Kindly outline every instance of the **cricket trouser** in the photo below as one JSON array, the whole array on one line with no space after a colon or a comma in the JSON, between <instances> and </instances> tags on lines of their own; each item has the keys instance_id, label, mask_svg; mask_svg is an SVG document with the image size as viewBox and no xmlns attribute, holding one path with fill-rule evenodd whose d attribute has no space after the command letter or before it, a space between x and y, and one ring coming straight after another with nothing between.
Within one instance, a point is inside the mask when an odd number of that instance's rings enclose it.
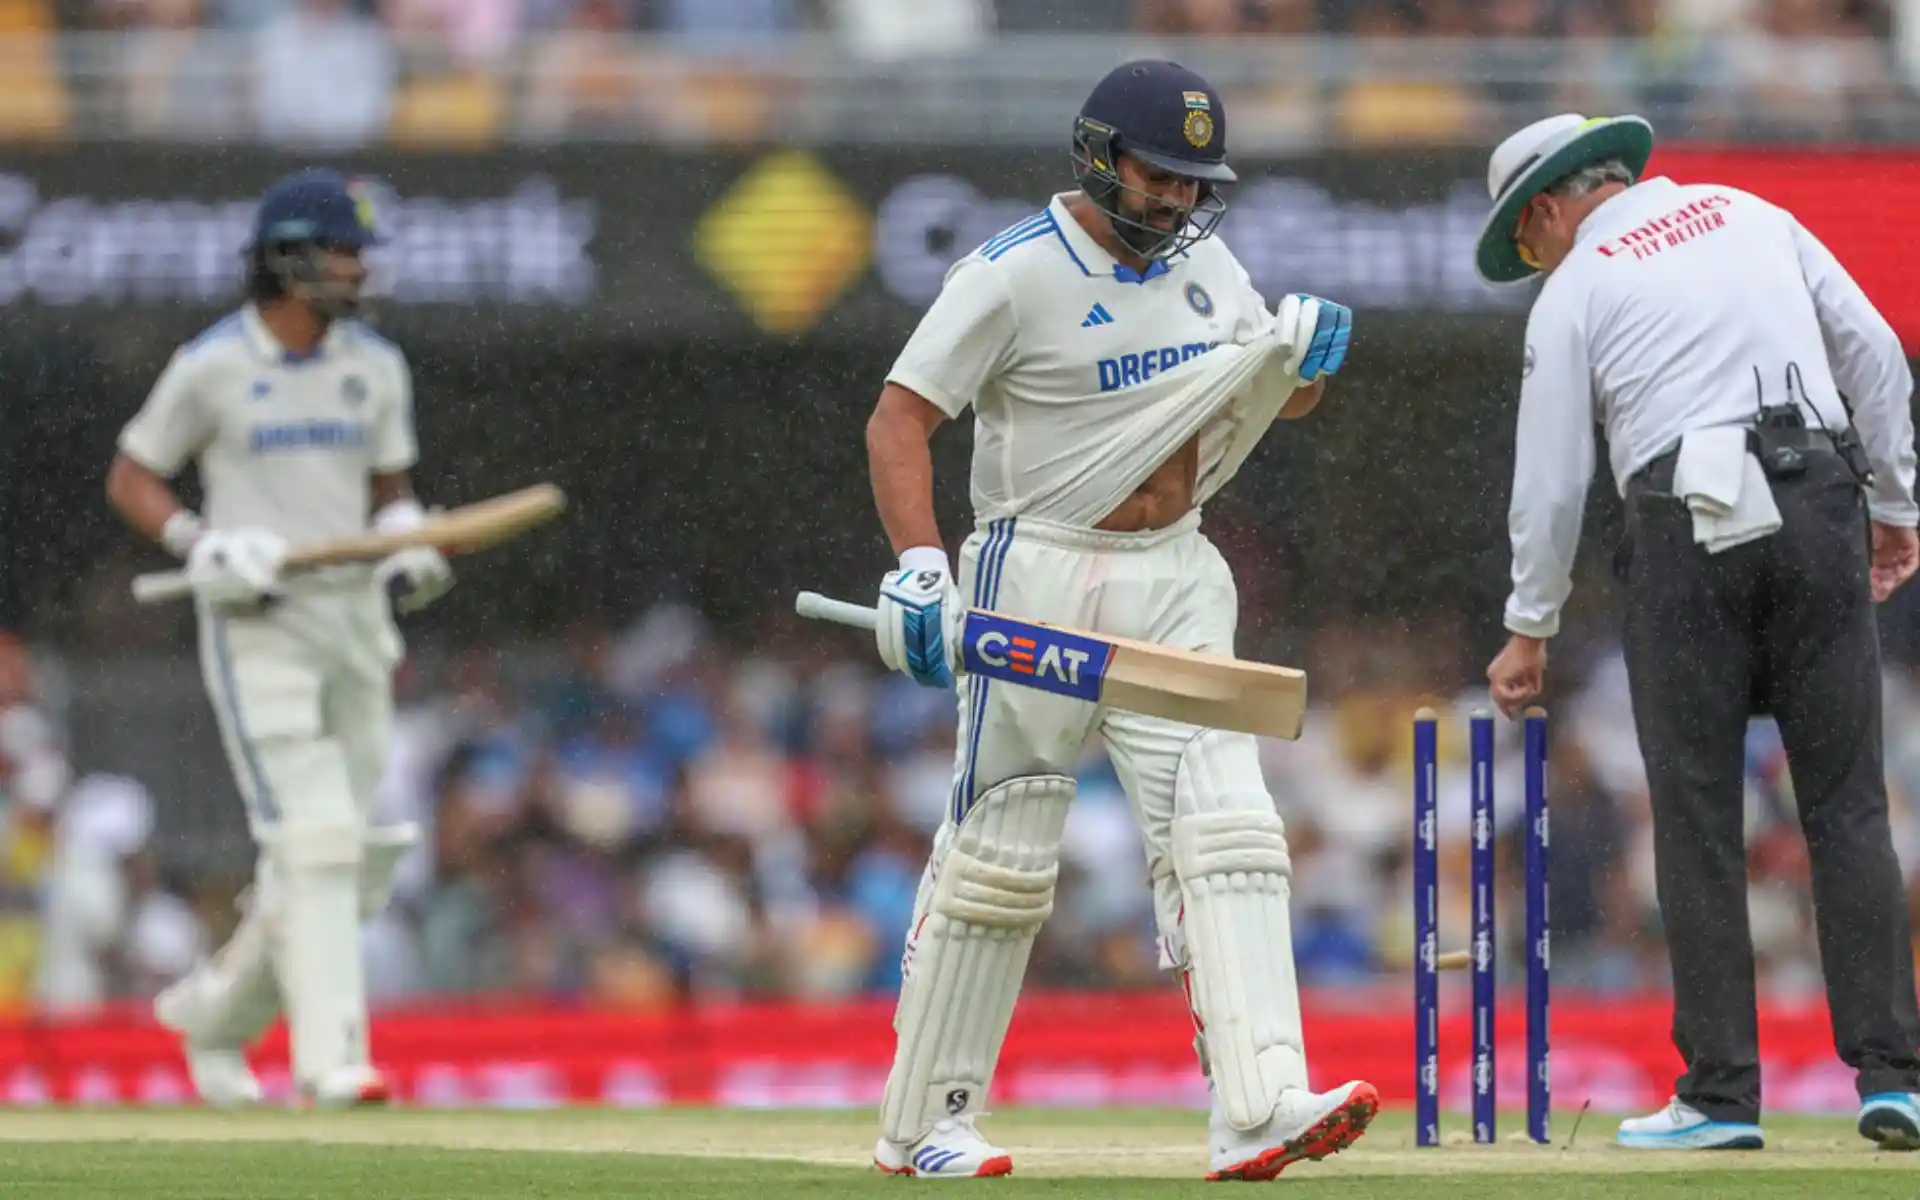
<instances>
[{"instance_id":1,"label":"cricket trouser","mask_svg":"<svg viewBox=\"0 0 1920 1200\"><path fill-rule=\"evenodd\" d=\"M1800 475L1771 485L1783 525L1770 536L1712 554L1695 542L1690 508L1671 493L1676 454L1663 455L1628 482L1624 649L1638 740L1647 767L1657 891L1672 972L1674 1004L1672 1038L1687 1068L1674 1087L1679 1098L1718 1122L1757 1123L1762 1107L1754 948L1749 924L1743 754L1749 718L1758 708L1774 718L1785 750L1809 861L1812 911L1836 1049L1862 1096L1920 1090L1920 1021L1907 899L1890 825L1883 747L1882 681L1875 609L1869 594L1870 544L1861 490L1841 457L1816 447Z\"/></svg>"},{"instance_id":2,"label":"cricket trouser","mask_svg":"<svg viewBox=\"0 0 1920 1200\"><path fill-rule=\"evenodd\" d=\"M1286 906L1289 869L1283 830L1263 782L1255 738L1122 711L997 680L961 676L955 773L949 807L918 892L896 1027L901 1036L883 1119L887 1136L905 1144L941 1114L973 1109L987 1089L1012 1000L1033 939L1050 906L1059 839L1075 771L1090 735L1099 735L1131 804L1146 852L1164 965L1180 974L1202 1035L1195 1044L1236 1128L1264 1123L1281 1088L1307 1085ZM992 522L968 538L961 551L957 582L970 607L1203 653L1232 654L1238 596L1230 569L1201 531L1196 511L1163 530L1117 534L1070 528L1025 517ZM1003 930L1020 949L994 965L978 947L981 929ZM942 1036L964 1044L949 1053L924 1047ZM1003 896L989 912L971 902L987 894ZM951 1001L921 994L935 988L955 991ZM939 1018L963 1007L970 1018ZM972 954L962 969L947 960Z\"/></svg>"},{"instance_id":3,"label":"cricket trouser","mask_svg":"<svg viewBox=\"0 0 1920 1200\"><path fill-rule=\"evenodd\" d=\"M287 1011L295 1082L311 1090L333 1071L368 1064L366 1000L359 937L369 818L375 790L386 763L392 720L391 673L402 651L384 596L369 588L295 594L266 611L200 606L199 624L202 673L260 856L253 897L241 929L207 968L218 975L218 996L200 1040L240 1047L264 1030L283 1002Z\"/></svg>"}]
</instances>

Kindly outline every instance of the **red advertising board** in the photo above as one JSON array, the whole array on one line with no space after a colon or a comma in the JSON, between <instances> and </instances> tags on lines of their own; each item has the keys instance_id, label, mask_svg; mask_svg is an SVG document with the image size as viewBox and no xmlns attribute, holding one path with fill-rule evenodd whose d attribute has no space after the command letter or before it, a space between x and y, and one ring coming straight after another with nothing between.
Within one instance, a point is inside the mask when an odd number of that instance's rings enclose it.
<instances>
[{"instance_id":1,"label":"red advertising board","mask_svg":"<svg viewBox=\"0 0 1920 1200\"><path fill-rule=\"evenodd\" d=\"M1712 148L1679 145L1655 150L1647 174L1668 176L1681 183L1714 182L1746 190L1789 210L1835 254L1897 331L1910 354L1920 353L1920 242L1905 225L1907 200L1920 195L1920 153L1906 150L1865 150Z\"/></svg>"},{"instance_id":2,"label":"red advertising board","mask_svg":"<svg viewBox=\"0 0 1920 1200\"><path fill-rule=\"evenodd\" d=\"M375 1024L374 1047L404 1103L424 1107L539 1107L569 1104L644 1107L672 1104L803 1107L876 1105L892 1050L889 1005L743 1004L647 1016L525 1005L387 1013ZM1190 1024L1176 992L1023 995L994 1089L1001 1105L1205 1107L1206 1098L1190 1046ZM140 1013L0 1026L0 1104L177 1104L189 1096L176 1044ZM1555 999L1551 1070L1557 1108L1571 1112L1590 1101L1596 1112L1651 1109L1665 1102L1679 1065L1667 1036L1670 1009L1662 997L1625 1001L1566 995ZM1355 1077L1374 1081L1390 1105L1411 1103L1413 1082L1411 1000L1396 989L1316 994L1307 998L1307 1041L1312 1078L1321 1085ZM1767 1006L1761 1018L1769 1110L1846 1113L1856 1106L1851 1078L1834 1058L1824 1005ZM1502 1107L1525 1107L1525 1050L1519 996L1500 1013L1497 1067ZM1466 997L1449 995L1442 1032L1444 1104L1465 1109L1468 1037ZM287 1095L285 1033L276 1032L255 1057L270 1095Z\"/></svg>"}]
</instances>

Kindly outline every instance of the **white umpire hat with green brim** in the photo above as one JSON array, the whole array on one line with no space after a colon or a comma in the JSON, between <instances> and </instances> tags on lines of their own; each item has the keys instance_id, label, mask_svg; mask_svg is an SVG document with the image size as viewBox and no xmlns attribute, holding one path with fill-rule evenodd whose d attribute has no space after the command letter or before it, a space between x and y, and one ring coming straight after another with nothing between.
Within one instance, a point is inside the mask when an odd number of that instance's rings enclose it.
<instances>
[{"instance_id":1,"label":"white umpire hat with green brim","mask_svg":"<svg viewBox=\"0 0 1920 1200\"><path fill-rule=\"evenodd\" d=\"M1549 186L1584 168L1613 160L1622 161L1638 181L1654 149L1652 125L1638 115L1591 119L1571 112L1540 120L1509 136L1491 153L1487 186L1494 206L1477 241L1475 267L1482 278L1493 284L1520 282L1538 271L1523 261L1512 235L1521 209Z\"/></svg>"}]
</instances>

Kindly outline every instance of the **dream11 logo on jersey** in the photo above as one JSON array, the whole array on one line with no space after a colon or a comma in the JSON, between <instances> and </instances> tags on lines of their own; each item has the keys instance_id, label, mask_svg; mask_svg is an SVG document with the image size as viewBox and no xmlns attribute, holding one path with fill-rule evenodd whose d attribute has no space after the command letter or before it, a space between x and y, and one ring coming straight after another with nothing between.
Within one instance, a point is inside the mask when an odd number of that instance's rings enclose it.
<instances>
[{"instance_id":1,"label":"dream11 logo on jersey","mask_svg":"<svg viewBox=\"0 0 1920 1200\"><path fill-rule=\"evenodd\" d=\"M44 197L33 178L0 172L0 305L29 300L54 306L183 300L214 304L237 299L242 278L240 258L259 201L256 195L213 201L174 198L97 201L76 196ZM576 306L589 301L595 291L596 269L589 250L598 219L592 201L564 199L550 179L534 175L503 196L476 199L401 195L375 185L369 192L386 244L368 251L369 295L400 303L503 303Z\"/></svg>"}]
</instances>

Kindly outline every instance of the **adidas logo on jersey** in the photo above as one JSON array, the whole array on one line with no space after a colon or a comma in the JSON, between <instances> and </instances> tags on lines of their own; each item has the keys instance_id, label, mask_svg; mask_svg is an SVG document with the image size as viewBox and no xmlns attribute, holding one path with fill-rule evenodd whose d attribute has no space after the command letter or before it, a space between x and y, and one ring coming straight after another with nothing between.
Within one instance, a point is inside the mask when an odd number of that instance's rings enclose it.
<instances>
[{"instance_id":1,"label":"adidas logo on jersey","mask_svg":"<svg viewBox=\"0 0 1920 1200\"><path fill-rule=\"evenodd\" d=\"M1088 328L1105 325L1112 324L1115 320L1102 304L1096 303L1092 308L1087 316L1081 323L1081 328Z\"/></svg>"}]
</instances>

